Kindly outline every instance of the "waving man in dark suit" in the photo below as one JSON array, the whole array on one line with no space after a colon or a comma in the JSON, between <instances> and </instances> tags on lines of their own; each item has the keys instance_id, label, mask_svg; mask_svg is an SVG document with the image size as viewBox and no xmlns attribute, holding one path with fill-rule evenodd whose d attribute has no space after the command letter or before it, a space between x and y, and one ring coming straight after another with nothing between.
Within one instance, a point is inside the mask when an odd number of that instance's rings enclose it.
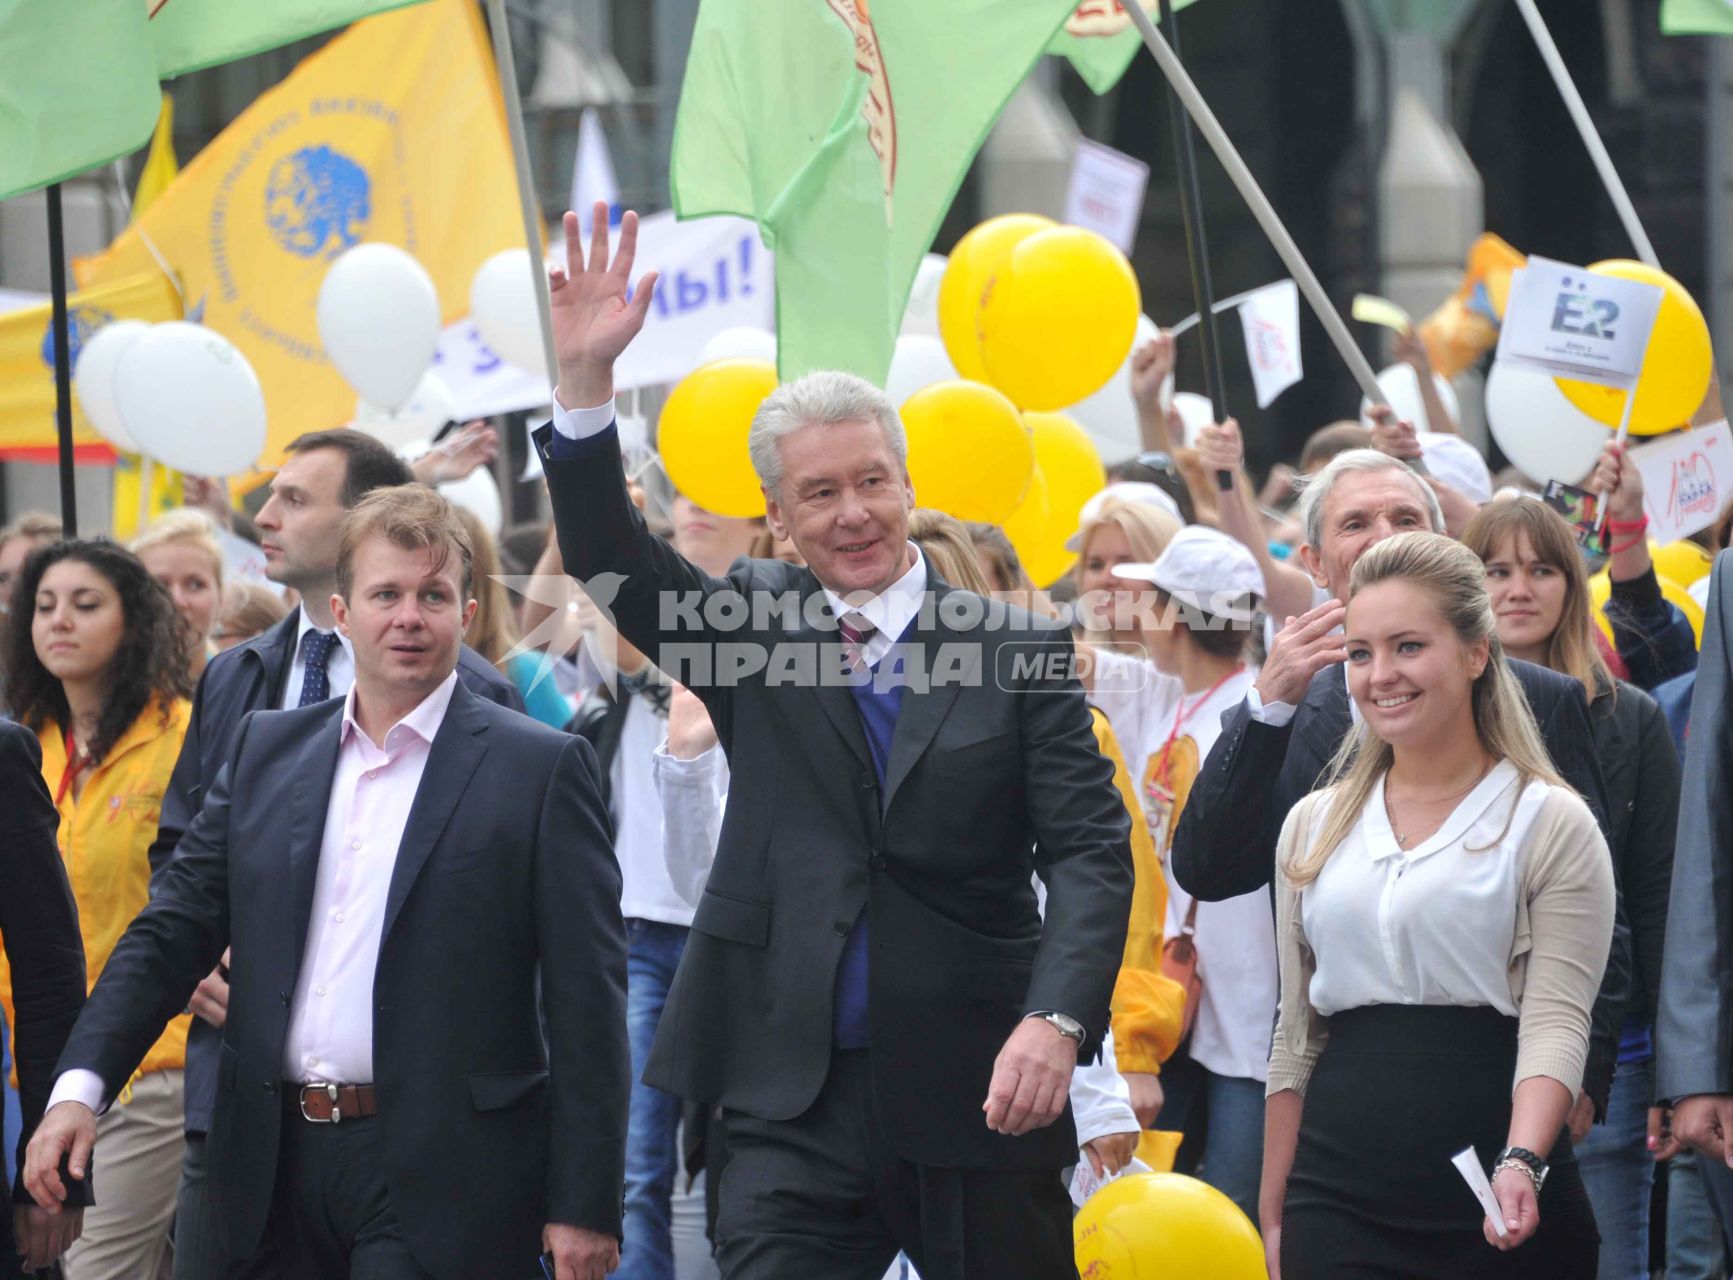
<instances>
[{"instance_id":1,"label":"waving man in dark suit","mask_svg":"<svg viewBox=\"0 0 1733 1280\"><path fill-rule=\"evenodd\" d=\"M900 420L882 392L850 374L816 373L779 388L756 414L750 445L773 533L791 538L808 567L742 559L721 579L703 573L650 533L626 493L612 421L612 363L639 330L654 286L647 277L627 301L637 219L627 213L614 259L602 217L586 264L575 215L566 215L570 273L553 281L560 407L541 440L564 564L578 579L624 574L610 605L621 633L704 699L730 763L732 783L717 854L645 1075L657 1088L724 1106L732 1158L723 1176L717 1246L724 1276L877 1280L901 1247L929 1280L1072 1274L1069 1203L1056 1173L1077 1158L1065 1092L1074 1066L1097 1051L1124 942L1131 888L1127 814L1094 739L1066 634L941 582L906 536L913 499ZM1031 877L1038 871L1049 894L1043 926Z\"/></svg>"}]
</instances>

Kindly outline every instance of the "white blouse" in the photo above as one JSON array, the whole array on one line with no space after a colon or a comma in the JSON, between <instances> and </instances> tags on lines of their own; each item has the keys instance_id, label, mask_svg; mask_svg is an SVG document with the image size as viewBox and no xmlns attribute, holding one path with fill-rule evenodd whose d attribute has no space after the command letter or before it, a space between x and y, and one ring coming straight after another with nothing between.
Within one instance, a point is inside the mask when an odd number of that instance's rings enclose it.
<instances>
[{"instance_id":1,"label":"white blouse","mask_svg":"<svg viewBox=\"0 0 1733 1280\"><path fill-rule=\"evenodd\" d=\"M1405 852L1396 841L1386 810L1383 777L1378 781L1358 821L1312 883L1300 892L1301 924L1317 965L1309 989L1309 1002L1320 1015L1377 1004L1491 1007L1517 1017L1509 970L1523 881L1526 837L1550 790L1538 780L1522 787L1516 768L1506 760L1495 766L1428 839Z\"/></svg>"}]
</instances>

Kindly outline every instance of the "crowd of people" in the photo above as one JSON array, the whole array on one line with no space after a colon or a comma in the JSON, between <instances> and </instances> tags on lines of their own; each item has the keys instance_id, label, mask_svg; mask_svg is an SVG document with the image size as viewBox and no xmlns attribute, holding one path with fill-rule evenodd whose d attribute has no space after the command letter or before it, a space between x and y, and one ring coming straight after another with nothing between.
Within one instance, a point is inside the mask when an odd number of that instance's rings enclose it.
<instances>
[{"instance_id":1,"label":"crowd of people","mask_svg":"<svg viewBox=\"0 0 1733 1280\"><path fill-rule=\"evenodd\" d=\"M1080 511L1071 572L1038 588L1003 531L918 507L895 407L859 377L819 372L779 386L754 418L750 444L766 517L719 517L676 493L664 507L622 468L611 367L640 329L655 281L630 282L636 218L584 245L567 215L568 262L551 280L559 376L552 421L536 434L553 520L495 534L432 487L498 443L475 425L413 467L360 430L321 430L296 439L251 518L206 481L124 547L31 515L1 529L0 978L19 1128L12 1236L21 1269L81 1280L550 1276L550 1280L1073 1276L1072 1213L1089 1186L1146 1168L1179 1170L1214 1186L1259 1227L1271 1277L1498 1276L1725 1277L1733 1206L1733 832L1725 821L1733 602L1724 557L1710 585L1702 652L1650 559L1641 472L1611 440L1584 486L1606 497L1609 537L1591 544L1520 475L1494 475L1431 395L1425 432L1383 407L1316 431L1296 461L1254 487L1236 422L1206 425L1186 447L1160 391L1174 364L1166 334L1133 353L1143 446ZM1497 1208L1486 1213L1451 1159L1470 1147ZM235 573L235 539L263 555L264 582ZM1610 585L1600 630L1588 578L1604 562ZM512 597L504 574L560 585ZM1430 388L1424 347L1401 348ZM1702 535L1719 552L1733 517Z\"/></svg>"}]
</instances>

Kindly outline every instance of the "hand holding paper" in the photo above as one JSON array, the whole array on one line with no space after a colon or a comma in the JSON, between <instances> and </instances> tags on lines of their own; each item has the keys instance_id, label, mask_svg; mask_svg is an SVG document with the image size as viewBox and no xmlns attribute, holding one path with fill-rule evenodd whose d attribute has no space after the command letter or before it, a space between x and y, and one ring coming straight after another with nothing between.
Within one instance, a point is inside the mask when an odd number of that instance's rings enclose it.
<instances>
[{"instance_id":1,"label":"hand holding paper","mask_svg":"<svg viewBox=\"0 0 1733 1280\"><path fill-rule=\"evenodd\" d=\"M1452 1162L1462 1175L1486 1214L1486 1219L1496 1231L1498 1237L1503 1238L1509 1234L1504 1222L1504 1216L1474 1147L1467 1147L1452 1157Z\"/></svg>"}]
</instances>

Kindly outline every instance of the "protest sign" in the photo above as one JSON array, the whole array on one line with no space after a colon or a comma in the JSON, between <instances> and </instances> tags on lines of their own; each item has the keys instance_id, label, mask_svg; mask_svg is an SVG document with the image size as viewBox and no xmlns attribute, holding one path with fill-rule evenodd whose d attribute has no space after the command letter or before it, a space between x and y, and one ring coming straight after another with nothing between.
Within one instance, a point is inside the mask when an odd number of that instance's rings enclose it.
<instances>
[{"instance_id":1,"label":"protest sign","mask_svg":"<svg viewBox=\"0 0 1733 1280\"><path fill-rule=\"evenodd\" d=\"M1512 273L1511 291L1501 330L1497 359L1558 376L1625 388L1635 387L1663 293L1659 288L1531 255L1527 266Z\"/></svg>"},{"instance_id":2,"label":"protest sign","mask_svg":"<svg viewBox=\"0 0 1733 1280\"><path fill-rule=\"evenodd\" d=\"M1063 222L1097 232L1128 254L1133 249L1149 176L1149 165L1108 146L1084 139L1078 143L1071 170Z\"/></svg>"},{"instance_id":3,"label":"protest sign","mask_svg":"<svg viewBox=\"0 0 1733 1280\"><path fill-rule=\"evenodd\" d=\"M1265 408L1283 391L1301 380L1303 375L1300 344L1298 288L1291 279L1277 282L1255 291L1241 303L1240 314L1258 407Z\"/></svg>"},{"instance_id":4,"label":"protest sign","mask_svg":"<svg viewBox=\"0 0 1733 1280\"><path fill-rule=\"evenodd\" d=\"M1662 546L1710 526L1733 495L1733 433L1725 420L1687 431L1674 433L1632 450L1629 455L1643 477L1646 512L1650 521L1648 537Z\"/></svg>"}]
</instances>

